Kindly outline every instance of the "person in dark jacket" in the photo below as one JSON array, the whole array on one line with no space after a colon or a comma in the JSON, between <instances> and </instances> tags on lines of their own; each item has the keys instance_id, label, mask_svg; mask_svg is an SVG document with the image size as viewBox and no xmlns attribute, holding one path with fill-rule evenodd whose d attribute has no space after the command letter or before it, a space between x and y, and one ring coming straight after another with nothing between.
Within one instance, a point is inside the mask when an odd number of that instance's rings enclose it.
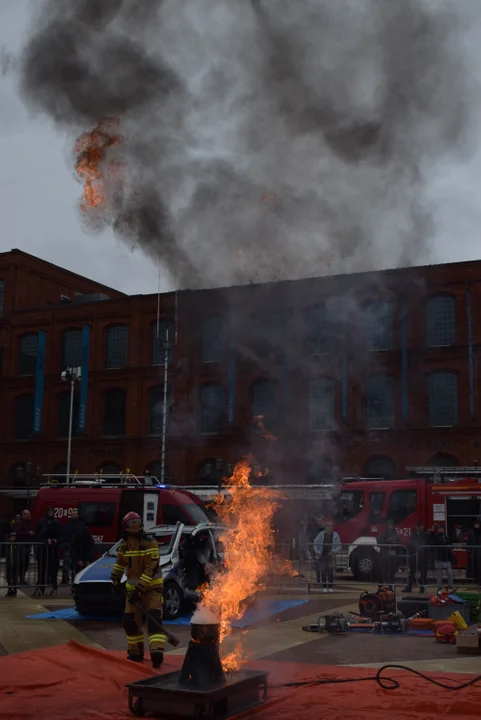
<instances>
[{"instance_id":1,"label":"person in dark jacket","mask_svg":"<svg viewBox=\"0 0 481 720\"><path fill-rule=\"evenodd\" d=\"M415 529L408 542L409 564L409 570L408 583L403 592L412 592L413 581L414 582L419 571L420 579L419 589L420 593L424 593L427 582L428 560L427 536L422 522L418 522Z\"/></svg>"},{"instance_id":2,"label":"person in dark jacket","mask_svg":"<svg viewBox=\"0 0 481 720\"><path fill-rule=\"evenodd\" d=\"M454 556L451 547L451 540L446 536L443 524L434 524L431 532L429 536L429 545L434 546L432 551L437 580L438 591L442 590L443 571L446 570L448 588L453 588L453 571L452 567L454 562Z\"/></svg>"},{"instance_id":3,"label":"person in dark jacket","mask_svg":"<svg viewBox=\"0 0 481 720\"><path fill-rule=\"evenodd\" d=\"M77 568L79 562L83 562L89 554L89 551L81 547L81 544L90 546L93 541L85 523L80 517L78 509L74 508L72 511L71 519L66 523L63 529L62 540L63 559L62 580L62 584L69 584L71 572L73 578L79 570Z\"/></svg>"},{"instance_id":4,"label":"person in dark jacket","mask_svg":"<svg viewBox=\"0 0 481 720\"><path fill-rule=\"evenodd\" d=\"M58 546L61 535L61 527L60 523L54 516L54 509L51 506L47 508L46 516L37 524L36 531L36 541L42 544L37 547L38 578L37 583L39 591L43 595L45 591L46 579L52 587L52 593L57 592L58 586L59 548Z\"/></svg>"},{"instance_id":5,"label":"person in dark jacket","mask_svg":"<svg viewBox=\"0 0 481 720\"><path fill-rule=\"evenodd\" d=\"M31 514L28 509L24 509L14 522L13 531L16 537L16 542L19 543L18 550L18 563L19 585L26 585L26 577L30 563L31 543L35 537L35 533L31 525Z\"/></svg>"},{"instance_id":6,"label":"person in dark jacket","mask_svg":"<svg viewBox=\"0 0 481 720\"><path fill-rule=\"evenodd\" d=\"M8 588L6 596L17 596L18 575L19 573L18 552L18 547L16 543L16 537L14 532L12 531L9 536L6 548L6 566L7 584Z\"/></svg>"},{"instance_id":7,"label":"person in dark jacket","mask_svg":"<svg viewBox=\"0 0 481 720\"><path fill-rule=\"evenodd\" d=\"M380 546L380 555L382 570L382 575L383 583L387 584L392 589L395 583L395 579L399 560L399 554L401 547L400 539L393 520L388 520L386 527L377 540Z\"/></svg>"},{"instance_id":8,"label":"person in dark jacket","mask_svg":"<svg viewBox=\"0 0 481 720\"><path fill-rule=\"evenodd\" d=\"M95 553L95 544L91 535L86 526L78 530L73 536L70 547L70 552L72 575L72 582L75 577L74 576L93 561Z\"/></svg>"},{"instance_id":9,"label":"person in dark jacket","mask_svg":"<svg viewBox=\"0 0 481 720\"><path fill-rule=\"evenodd\" d=\"M475 579L477 584L481 586L481 522L480 518L476 518L472 529L468 534L467 542L468 558L468 566L471 577Z\"/></svg>"}]
</instances>

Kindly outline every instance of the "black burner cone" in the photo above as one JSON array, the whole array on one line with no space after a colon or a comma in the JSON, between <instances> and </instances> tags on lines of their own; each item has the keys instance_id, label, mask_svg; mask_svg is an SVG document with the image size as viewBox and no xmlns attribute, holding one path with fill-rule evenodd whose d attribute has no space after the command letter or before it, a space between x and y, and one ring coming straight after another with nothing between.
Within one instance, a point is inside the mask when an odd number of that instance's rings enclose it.
<instances>
[{"instance_id":1,"label":"black burner cone","mask_svg":"<svg viewBox=\"0 0 481 720\"><path fill-rule=\"evenodd\" d=\"M179 684L186 686L205 689L224 684L226 681L219 654L219 625L203 625L191 624L191 638L179 676Z\"/></svg>"}]
</instances>

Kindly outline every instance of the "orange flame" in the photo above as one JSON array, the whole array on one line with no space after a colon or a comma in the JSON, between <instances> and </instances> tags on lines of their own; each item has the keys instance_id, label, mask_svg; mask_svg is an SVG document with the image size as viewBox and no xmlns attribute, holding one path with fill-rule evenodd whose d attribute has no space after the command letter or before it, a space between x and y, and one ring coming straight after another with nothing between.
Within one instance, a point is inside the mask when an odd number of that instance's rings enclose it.
<instances>
[{"instance_id":1,"label":"orange flame","mask_svg":"<svg viewBox=\"0 0 481 720\"><path fill-rule=\"evenodd\" d=\"M209 585L200 588L201 600L199 608L207 608L219 618L221 641L231 633L233 621L242 617L246 608L246 601L264 587L263 579L270 572L274 562L274 531L272 525L273 516L281 496L267 487L252 487L250 483L251 467L249 459L244 459L236 465L232 476L226 483L229 493L229 497L219 494L212 503L221 523L226 529L220 538L224 548L224 568L215 577ZM240 641L234 652L222 659L224 669L231 672L239 668L242 661L246 660Z\"/></svg>"},{"instance_id":2,"label":"orange flame","mask_svg":"<svg viewBox=\"0 0 481 720\"><path fill-rule=\"evenodd\" d=\"M76 168L77 172L85 185L80 208L85 214L90 209L98 207L106 202L107 198L106 184L103 169L108 148L119 143L122 138L115 132L118 121L110 119L103 119L92 131L84 133L78 138L74 147L74 151L77 155Z\"/></svg>"}]
</instances>

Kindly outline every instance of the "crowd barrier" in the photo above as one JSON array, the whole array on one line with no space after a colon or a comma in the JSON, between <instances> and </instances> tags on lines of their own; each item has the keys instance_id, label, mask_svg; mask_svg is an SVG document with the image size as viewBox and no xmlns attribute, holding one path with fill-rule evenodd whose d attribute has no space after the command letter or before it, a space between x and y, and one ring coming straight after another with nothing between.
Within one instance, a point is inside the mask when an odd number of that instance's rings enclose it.
<instances>
[{"instance_id":1,"label":"crowd barrier","mask_svg":"<svg viewBox=\"0 0 481 720\"><path fill-rule=\"evenodd\" d=\"M76 573L101 556L112 547L112 543L97 543L77 550L68 544L60 543L31 542L27 543L8 542L0 544L0 588L18 589L32 587L38 588L43 591L47 588L57 589L61 585L70 585Z\"/></svg>"},{"instance_id":2,"label":"crowd barrier","mask_svg":"<svg viewBox=\"0 0 481 720\"><path fill-rule=\"evenodd\" d=\"M450 546L429 545L421 546L413 556L405 545L360 544L341 544L337 552L332 554L331 563L334 573L334 582L335 586L375 583L389 584L400 588L421 587L426 585L453 586L460 583L481 585L481 546L454 545ZM282 577L273 582L279 586L298 587L309 590L312 585L329 585L329 578L322 576L322 569L327 570L326 561L318 557L313 544L298 546L292 542L276 545L276 553L283 561L288 561L292 572L286 571ZM444 558L446 551L452 553L450 566Z\"/></svg>"}]
</instances>

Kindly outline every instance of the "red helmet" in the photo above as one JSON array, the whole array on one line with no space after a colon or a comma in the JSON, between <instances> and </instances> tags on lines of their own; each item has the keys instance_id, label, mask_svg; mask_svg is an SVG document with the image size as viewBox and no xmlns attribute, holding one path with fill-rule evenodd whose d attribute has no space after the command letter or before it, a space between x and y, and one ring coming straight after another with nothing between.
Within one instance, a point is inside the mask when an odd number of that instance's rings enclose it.
<instances>
[{"instance_id":1,"label":"red helmet","mask_svg":"<svg viewBox=\"0 0 481 720\"><path fill-rule=\"evenodd\" d=\"M139 514L135 512L132 511L127 513L124 517L122 521L122 529L124 532L127 528L129 522L134 520L140 522L138 523L142 524L142 520Z\"/></svg>"}]
</instances>

